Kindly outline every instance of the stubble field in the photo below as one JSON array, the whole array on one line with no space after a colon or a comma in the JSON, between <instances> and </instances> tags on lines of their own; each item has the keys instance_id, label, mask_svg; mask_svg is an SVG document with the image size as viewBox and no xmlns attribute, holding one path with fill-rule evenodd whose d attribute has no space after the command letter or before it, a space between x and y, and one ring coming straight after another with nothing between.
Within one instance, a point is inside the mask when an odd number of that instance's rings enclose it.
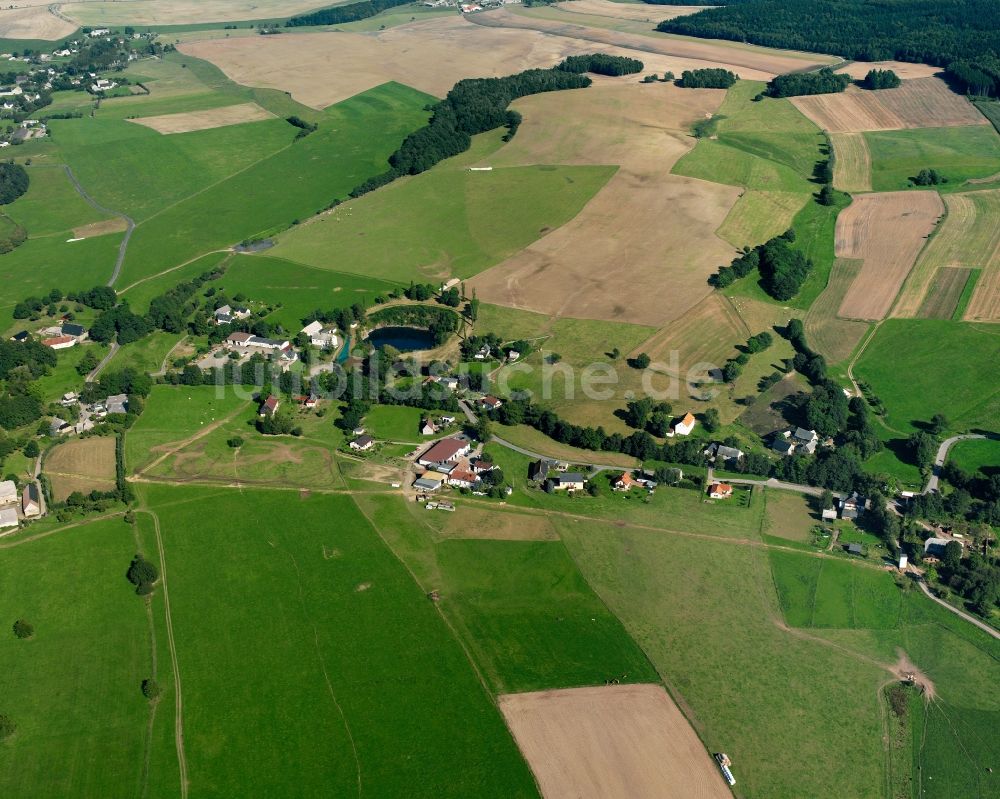
<instances>
[{"instance_id":1,"label":"stubble field","mask_svg":"<svg viewBox=\"0 0 1000 799\"><path fill-rule=\"evenodd\" d=\"M45 5L16 8L12 6L0 11L0 37L12 39L35 39L56 41L73 33L76 28L73 24L57 16Z\"/></svg>"},{"instance_id":2,"label":"stubble field","mask_svg":"<svg viewBox=\"0 0 1000 799\"><path fill-rule=\"evenodd\" d=\"M61 4L60 12L84 25L178 25L208 22L221 22L279 18L311 10L322 6L339 5L337 1L323 3L319 0L131 0L124 2L117 0L93 1Z\"/></svg>"},{"instance_id":3,"label":"stubble field","mask_svg":"<svg viewBox=\"0 0 1000 799\"><path fill-rule=\"evenodd\" d=\"M864 259L864 265L845 295L839 311L840 316L853 319L876 320L883 318L890 308L927 238L945 209L937 192L897 192L856 196L849 207L842 211L837 220L835 249L838 258Z\"/></svg>"},{"instance_id":4,"label":"stubble field","mask_svg":"<svg viewBox=\"0 0 1000 799\"><path fill-rule=\"evenodd\" d=\"M835 155L834 166L834 186L839 190L852 193L871 191L871 156L864 137L859 133L831 133L830 136Z\"/></svg>"},{"instance_id":5,"label":"stubble field","mask_svg":"<svg viewBox=\"0 0 1000 799\"><path fill-rule=\"evenodd\" d=\"M674 796L696 799L724 799L731 795L717 767L675 704L659 684L585 688L501 696L498 704L531 767L545 799L575 799L579 797L650 799Z\"/></svg>"},{"instance_id":6,"label":"stubble field","mask_svg":"<svg viewBox=\"0 0 1000 799\"><path fill-rule=\"evenodd\" d=\"M156 116L140 117L128 121L153 129L162 134L177 134L216 128L274 118L272 114L254 103L247 103L200 111L185 112Z\"/></svg>"},{"instance_id":7,"label":"stubble field","mask_svg":"<svg viewBox=\"0 0 1000 799\"><path fill-rule=\"evenodd\" d=\"M848 358L868 330L869 322L840 318L838 314L846 295L862 269L863 261L854 259L838 259L833 265L827 286L810 307L803 320L810 345L831 363L838 363Z\"/></svg>"},{"instance_id":8,"label":"stubble field","mask_svg":"<svg viewBox=\"0 0 1000 799\"><path fill-rule=\"evenodd\" d=\"M111 436L95 436L87 438L75 438L55 447L45 459L43 471L51 481L54 501L63 502L69 494L75 491L86 493L92 490L105 491L113 490L115 486L115 438Z\"/></svg>"},{"instance_id":9,"label":"stubble field","mask_svg":"<svg viewBox=\"0 0 1000 799\"><path fill-rule=\"evenodd\" d=\"M822 129L835 133L855 133L869 131L917 128L938 128L989 124L983 115L965 98L951 91L944 82L936 78L921 78L905 81L899 88L871 91L849 86L846 92L793 98L792 103Z\"/></svg>"},{"instance_id":10,"label":"stubble field","mask_svg":"<svg viewBox=\"0 0 1000 799\"><path fill-rule=\"evenodd\" d=\"M916 316L920 318L943 319L952 319L967 284L976 270L967 268L955 267L943 267L937 270L929 291Z\"/></svg>"}]
</instances>

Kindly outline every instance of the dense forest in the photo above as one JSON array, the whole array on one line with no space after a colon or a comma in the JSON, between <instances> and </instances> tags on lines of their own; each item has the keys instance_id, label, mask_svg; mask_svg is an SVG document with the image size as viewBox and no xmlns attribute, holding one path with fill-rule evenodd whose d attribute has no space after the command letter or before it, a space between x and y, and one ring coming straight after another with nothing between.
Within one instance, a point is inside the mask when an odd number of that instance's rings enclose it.
<instances>
[{"instance_id":1,"label":"dense forest","mask_svg":"<svg viewBox=\"0 0 1000 799\"><path fill-rule=\"evenodd\" d=\"M25 193L29 185L29 177L27 171L22 165L10 161L5 163L0 163L0 205L9 204Z\"/></svg>"},{"instance_id":2,"label":"dense forest","mask_svg":"<svg viewBox=\"0 0 1000 799\"><path fill-rule=\"evenodd\" d=\"M328 25L345 23L367 18L374 16L383 11L412 2L412 0L363 0L363 1L335 7L322 9L309 13L292 17L285 22L286 27Z\"/></svg>"},{"instance_id":3,"label":"dense forest","mask_svg":"<svg viewBox=\"0 0 1000 799\"><path fill-rule=\"evenodd\" d=\"M835 54L858 61L896 60L925 63L945 67L959 90L996 95L1000 86L1000 63L995 55L1000 51L1000 4L993 0L894 0L890 2L870 2L866 0L743 0L660 23L656 29L663 32L752 43L767 46Z\"/></svg>"},{"instance_id":4,"label":"dense forest","mask_svg":"<svg viewBox=\"0 0 1000 799\"><path fill-rule=\"evenodd\" d=\"M707 88L728 89L739 79L737 75L731 71L720 68L704 68L693 70L684 70L677 82L678 86L685 88Z\"/></svg>"},{"instance_id":5,"label":"dense forest","mask_svg":"<svg viewBox=\"0 0 1000 799\"><path fill-rule=\"evenodd\" d=\"M419 174L444 159L464 152L471 145L471 136L505 126L515 131L521 116L508 113L507 107L514 99L543 92L586 87L593 81L587 76L559 69L535 69L500 78L466 79L458 82L441 102L434 106L432 117L426 126L409 135L389 158L390 170L370 179L353 190L350 196L357 197L391 182L402 175Z\"/></svg>"},{"instance_id":6,"label":"dense forest","mask_svg":"<svg viewBox=\"0 0 1000 799\"><path fill-rule=\"evenodd\" d=\"M569 56L557 65L556 69L581 74L587 72L609 76L621 76L641 72L644 66L642 61L629 57L601 54L591 54Z\"/></svg>"}]
</instances>

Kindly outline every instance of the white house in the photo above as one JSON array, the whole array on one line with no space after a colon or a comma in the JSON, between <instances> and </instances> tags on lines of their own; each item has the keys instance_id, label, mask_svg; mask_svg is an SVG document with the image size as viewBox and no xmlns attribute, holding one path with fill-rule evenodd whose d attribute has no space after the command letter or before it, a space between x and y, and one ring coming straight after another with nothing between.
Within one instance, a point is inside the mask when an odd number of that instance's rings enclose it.
<instances>
[{"instance_id":1,"label":"white house","mask_svg":"<svg viewBox=\"0 0 1000 799\"><path fill-rule=\"evenodd\" d=\"M118 85L115 81L104 79L98 79L92 84L91 88L93 92L101 92L113 89Z\"/></svg>"},{"instance_id":2,"label":"white house","mask_svg":"<svg viewBox=\"0 0 1000 799\"><path fill-rule=\"evenodd\" d=\"M692 432L696 424L696 419L689 411L682 419L674 424L671 429L672 434L686 436Z\"/></svg>"},{"instance_id":3,"label":"white house","mask_svg":"<svg viewBox=\"0 0 1000 799\"><path fill-rule=\"evenodd\" d=\"M334 349L339 345L339 340L336 334L336 328L324 328L323 324L317 320L309 323L300 332L308 336L311 344L326 349Z\"/></svg>"},{"instance_id":4,"label":"white house","mask_svg":"<svg viewBox=\"0 0 1000 799\"><path fill-rule=\"evenodd\" d=\"M64 335L60 335L45 339L41 343L44 345L49 347L54 350L68 349L76 345L77 341L75 337Z\"/></svg>"},{"instance_id":5,"label":"white house","mask_svg":"<svg viewBox=\"0 0 1000 799\"><path fill-rule=\"evenodd\" d=\"M583 474L579 473L565 472L549 477L548 481L554 490L566 490L570 491L581 490L585 487L586 479Z\"/></svg>"},{"instance_id":6,"label":"white house","mask_svg":"<svg viewBox=\"0 0 1000 799\"><path fill-rule=\"evenodd\" d=\"M367 451L374 446L374 440L371 436L363 435L358 437L349 443L350 448L356 451Z\"/></svg>"}]
</instances>

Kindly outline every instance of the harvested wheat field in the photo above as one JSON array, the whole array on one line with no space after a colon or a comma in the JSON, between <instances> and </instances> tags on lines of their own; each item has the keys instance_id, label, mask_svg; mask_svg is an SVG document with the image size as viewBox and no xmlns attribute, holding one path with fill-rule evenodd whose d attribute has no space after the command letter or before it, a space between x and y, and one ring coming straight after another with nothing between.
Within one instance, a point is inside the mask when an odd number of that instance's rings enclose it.
<instances>
[{"instance_id":1,"label":"harvested wheat field","mask_svg":"<svg viewBox=\"0 0 1000 799\"><path fill-rule=\"evenodd\" d=\"M938 270L943 267L984 269L965 314L968 319L974 313L985 319L999 318L990 314L994 298L1000 291L1000 287L990 284L991 275L1000 275L1000 228L995 221L1000 213L1000 190L990 190L945 195L944 200L947 210L947 215L921 255L903 287L899 300L893 309L893 317L917 317L928 296Z\"/></svg>"},{"instance_id":2,"label":"harvested wheat field","mask_svg":"<svg viewBox=\"0 0 1000 799\"><path fill-rule=\"evenodd\" d=\"M245 103L213 109L131 119L127 121L150 128L162 134L174 134L198 131L274 118L272 114L255 103Z\"/></svg>"},{"instance_id":3,"label":"harvested wheat field","mask_svg":"<svg viewBox=\"0 0 1000 799\"><path fill-rule=\"evenodd\" d=\"M530 31L483 27L456 16L431 19L371 33L353 33L337 31L264 37L220 39L187 43L179 46L183 52L212 62L238 83L289 91L298 102L321 109L387 81L396 81L442 98L460 78L505 76L529 68L548 68L571 54L601 52L642 58L648 71L680 70L680 61L661 54L638 52L620 47Z\"/></svg>"},{"instance_id":4,"label":"harvested wheat field","mask_svg":"<svg viewBox=\"0 0 1000 799\"><path fill-rule=\"evenodd\" d=\"M283 17L338 3L324 3L317 0L129 0L125 3L118 0L106 0L62 4L60 8L62 13L83 25L176 25L193 23L256 20Z\"/></svg>"},{"instance_id":5,"label":"harvested wheat field","mask_svg":"<svg viewBox=\"0 0 1000 799\"><path fill-rule=\"evenodd\" d=\"M661 34L648 35L593 28L538 16L512 11L509 7L485 14L469 15L468 21L481 26L534 30L555 36L582 39L638 51L635 56L646 60L656 54L696 61L701 67L716 66L732 69L745 79L766 80L780 73L804 70L811 67L836 63L838 58L819 54L775 49L716 40L704 40ZM659 6L654 13L662 20L672 15Z\"/></svg>"},{"instance_id":6,"label":"harvested wheat field","mask_svg":"<svg viewBox=\"0 0 1000 799\"><path fill-rule=\"evenodd\" d=\"M645 351L658 370L679 378L687 378L692 372L704 373L706 364L721 368L728 359L736 355L735 344L744 340L752 333L732 303L718 292L712 292L678 319L672 321L628 354L631 358Z\"/></svg>"},{"instance_id":7,"label":"harvested wheat field","mask_svg":"<svg viewBox=\"0 0 1000 799\"><path fill-rule=\"evenodd\" d=\"M952 92L942 80L935 78L921 78L906 81L899 88L869 91L852 86L842 93L791 98L792 103L819 127L832 133L844 133L915 128L935 128L990 124L985 118L967 99Z\"/></svg>"},{"instance_id":8,"label":"harvested wheat field","mask_svg":"<svg viewBox=\"0 0 1000 799\"><path fill-rule=\"evenodd\" d=\"M845 295L837 315L848 319L878 320L885 317L928 238L945 209L937 192L917 192L894 192L860 195L839 215L836 226L835 251L838 258L862 259L864 264Z\"/></svg>"},{"instance_id":9,"label":"harvested wheat field","mask_svg":"<svg viewBox=\"0 0 1000 799\"><path fill-rule=\"evenodd\" d=\"M872 191L871 174L871 156L864 136L860 133L831 133L830 137L834 151L834 187L840 190L853 193L868 192Z\"/></svg>"},{"instance_id":10,"label":"harvested wheat field","mask_svg":"<svg viewBox=\"0 0 1000 799\"><path fill-rule=\"evenodd\" d=\"M522 99L513 104L525 117L515 139L487 161L494 166L546 163L575 164L619 164L619 171L573 220L528 246L525 250L470 280L482 301L558 316L622 321L658 327L680 316L711 292L706 277L734 256L734 248L715 234L740 194L741 189L669 174L675 161L694 144L686 131L692 122L716 110L724 94L719 90L688 90L605 79L583 92L548 93Z\"/></svg>"},{"instance_id":11,"label":"harvested wheat field","mask_svg":"<svg viewBox=\"0 0 1000 799\"><path fill-rule=\"evenodd\" d=\"M115 489L115 438L110 436L94 436L86 438L77 438L58 445L45 457L43 471L51 482L53 497L56 502L64 501L69 494L75 491L88 492L92 490L109 491Z\"/></svg>"},{"instance_id":12,"label":"harvested wheat field","mask_svg":"<svg viewBox=\"0 0 1000 799\"><path fill-rule=\"evenodd\" d=\"M21 39L40 39L54 41L70 35L76 30L76 26L52 13L45 4L32 7L8 8L0 11L0 38Z\"/></svg>"},{"instance_id":13,"label":"harvested wheat field","mask_svg":"<svg viewBox=\"0 0 1000 799\"><path fill-rule=\"evenodd\" d=\"M967 321L1000 322L1000 262L995 257L987 268L983 269L963 317Z\"/></svg>"},{"instance_id":14,"label":"harvested wheat field","mask_svg":"<svg viewBox=\"0 0 1000 799\"><path fill-rule=\"evenodd\" d=\"M925 64L894 61L880 61L878 62L853 62L836 69L835 72L845 74L856 80L863 80L871 69L888 70L892 70L903 80L932 77L941 72L941 68Z\"/></svg>"},{"instance_id":15,"label":"harvested wheat field","mask_svg":"<svg viewBox=\"0 0 1000 799\"><path fill-rule=\"evenodd\" d=\"M863 261L840 258L834 262L827 286L810 307L803 320L809 345L832 363L844 361L849 357L870 327L869 322L841 319L837 315L848 290L862 269Z\"/></svg>"},{"instance_id":16,"label":"harvested wheat field","mask_svg":"<svg viewBox=\"0 0 1000 799\"><path fill-rule=\"evenodd\" d=\"M973 274L975 270L967 268L951 267L943 267L937 270L930 288L917 314L918 318L939 319L951 319L958 305L969 279Z\"/></svg>"},{"instance_id":17,"label":"harvested wheat field","mask_svg":"<svg viewBox=\"0 0 1000 799\"><path fill-rule=\"evenodd\" d=\"M651 6L637 3L619 2L612 0L568 0L551 6L553 8L574 13L621 19L657 23L661 21L691 14L703 10L705 6Z\"/></svg>"},{"instance_id":18,"label":"harvested wheat field","mask_svg":"<svg viewBox=\"0 0 1000 799\"><path fill-rule=\"evenodd\" d=\"M720 771L666 691L660 685L613 685L500 696L499 706L546 799L732 799Z\"/></svg>"}]
</instances>

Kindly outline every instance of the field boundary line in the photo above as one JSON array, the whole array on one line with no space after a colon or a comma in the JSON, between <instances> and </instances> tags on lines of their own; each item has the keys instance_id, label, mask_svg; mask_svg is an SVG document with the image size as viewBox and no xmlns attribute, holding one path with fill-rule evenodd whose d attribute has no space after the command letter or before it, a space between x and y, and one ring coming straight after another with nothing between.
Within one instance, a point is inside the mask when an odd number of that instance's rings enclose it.
<instances>
[{"instance_id":1,"label":"field boundary line","mask_svg":"<svg viewBox=\"0 0 1000 799\"><path fill-rule=\"evenodd\" d=\"M181 679L171 616L167 580L166 558L157 514L153 510L146 509L142 510L151 516L160 560L161 583L169 651L174 675L175 705L175 745L177 753L180 776L181 799L188 799L189 785L186 758L184 750L183 715L183 703Z\"/></svg>"},{"instance_id":2,"label":"field boundary line","mask_svg":"<svg viewBox=\"0 0 1000 799\"><path fill-rule=\"evenodd\" d=\"M25 537L16 539L12 541L0 543L0 550L13 548L13 547L42 539L51 535L99 521L107 520L113 518L124 515L124 511L117 511L112 513L86 518L80 520L66 525Z\"/></svg>"},{"instance_id":3,"label":"field boundary line","mask_svg":"<svg viewBox=\"0 0 1000 799\"><path fill-rule=\"evenodd\" d=\"M186 261L178 265L174 266L155 274L142 278L123 288L117 293L123 294L138 285L165 275L182 268L208 255L219 253L228 252L231 250L225 249L213 250L205 252Z\"/></svg>"}]
</instances>

